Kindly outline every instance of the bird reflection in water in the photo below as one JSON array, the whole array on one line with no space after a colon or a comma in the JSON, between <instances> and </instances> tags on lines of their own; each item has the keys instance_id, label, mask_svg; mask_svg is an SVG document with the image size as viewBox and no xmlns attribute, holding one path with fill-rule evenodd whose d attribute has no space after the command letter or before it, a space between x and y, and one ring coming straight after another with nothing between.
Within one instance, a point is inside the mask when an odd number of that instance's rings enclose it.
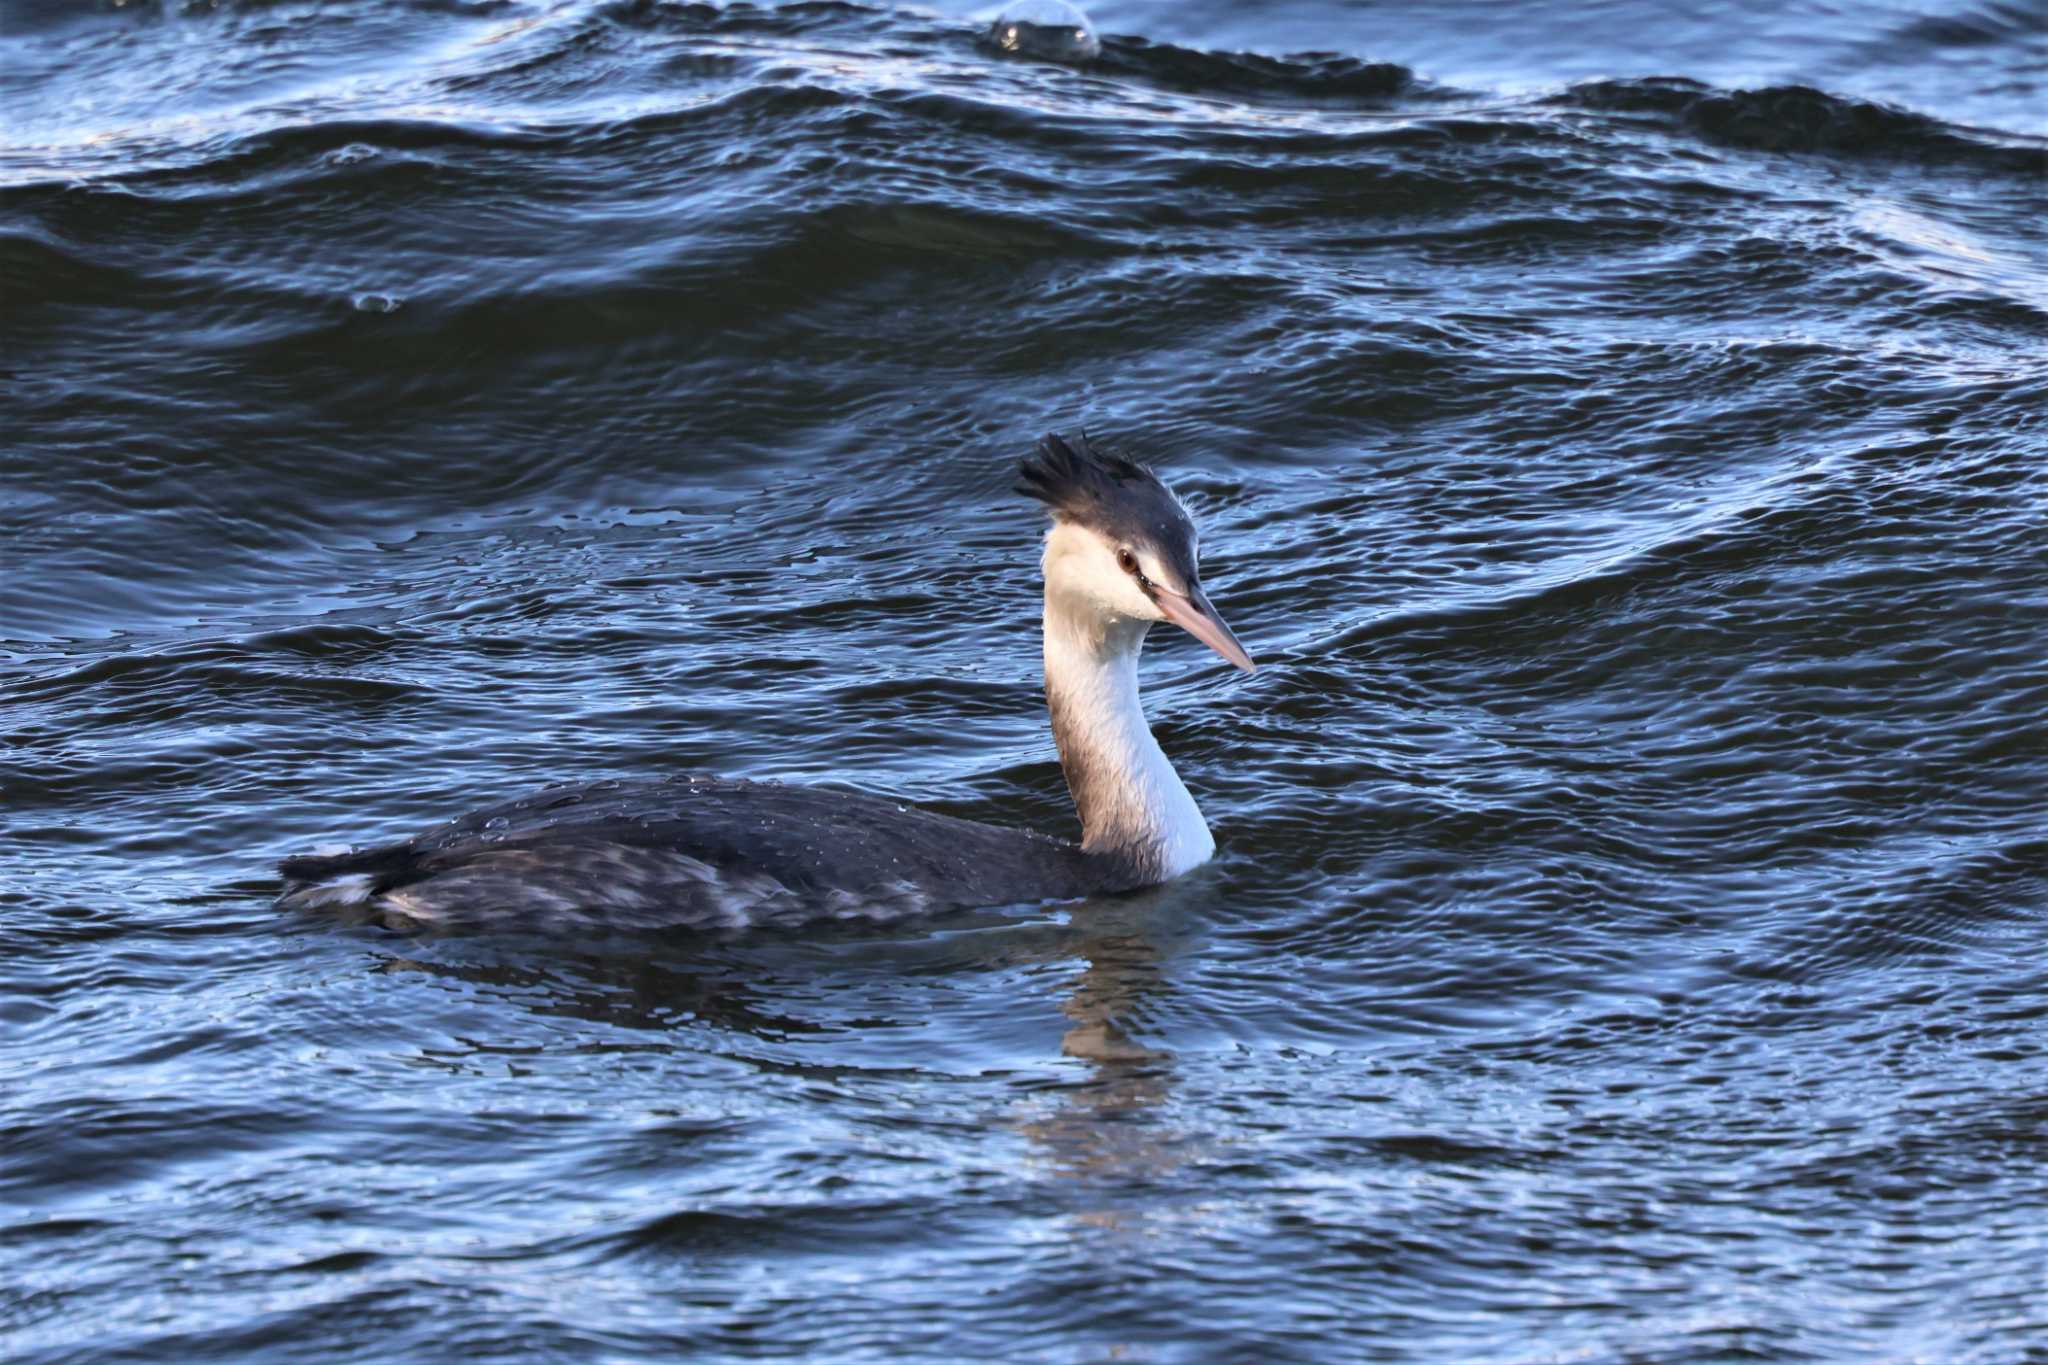
<instances>
[{"instance_id":1,"label":"bird reflection in water","mask_svg":"<svg viewBox=\"0 0 2048 1365\"><path fill-rule=\"evenodd\" d=\"M516 1001L534 1014L570 1018L628 1029L666 1032L691 1024L706 1024L722 1032L770 1040L830 1032L828 1025L770 1008L761 985L714 966L682 968L659 962L612 957L530 962L515 960L462 961L388 954L377 959L372 969L382 973L415 973L448 982L483 988ZM669 1051L673 1044L665 1039L649 1039L648 1048Z\"/></svg>"},{"instance_id":2,"label":"bird reflection in water","mask_svg":"<svg viewBox=\"0 0 2048 1365\"><path fill-rule=\"evenodd\" d=\"M1046 1023L1064 1017L1057 1048L1067 1074L1040 1088L1004 1124L1031 1143L1034 1169L1080 1184L1068 1190L1090 1202L1121 1182L1165 1176L1189 1160L1200 1140L1167 1124L1175 1073L1173 1054L1152 1040L1154 1022L1173 990L1161 944L1174 936L1166 926L1187 922L1186 888L1169 888L1075 906L1067 921L999 927L992 936L976 932L972 959L948 964L956 972L1024 969L1057 962L1078 964L1078 972L1060 977L1063 995L1047 1004ZM829 1008L839 993L801 972L763 970L772 953L761 941L666 955L526 955L497 944L447 956L445 940L416 955L379 957L375 971L420 975L517 1003L532 1016L574 1018L614 1028L650 1032L644 1044L614 1037L601 1050L673 1051L677 1030L702 1029L729 1041L713 1049L772 1067L823 1063L852 1077L866 1068L822 1055L849 1041L848 1029L876 1022L866 1010L858 1024ZM1077 1225L1129 1229L1132 1211L1110 1203L1091 1203L1072 1212ZM887 940L893 979L912 979L895 950L933 951L940 935L921 941ZM787 1046L807 1053L815 1044L821 1056L790 1057ZM470 1044L485 1053L528 1050ZM955 917L932 922L934 930L961 923ZM460 1068L462 1057L430 1059ZM879 1021L898 1028L912 1020ZM868 946L853 935L847 947Z\"/></svg>"},{"instance_id":3,"label":"bird reflection in water","mask_svg":"<svg viewBox=\"0 0 2048 1365\"><path fill-rule=\"evenodd\" d=\"M1173 1053L1153 1041L1153 1023L1174 990L1161 946L1162 926L1185 921L1167 905L1187 896L1185 888L1164 888L1152 893L1101 904L1076 912L1068 951L1083 964L1057 1007L1069 1022L1060 1042L1063 1055L1089 1064L1088 1073L1056 1091L1057 1105L1034 1113L1017 1124L1050 1172L1075 1183L1072 1192L1081 1201L1071 1214L1073 1224L1130 1234L1172 1213L1152 1189L1139 1206L1118 1191L1131 1183L1150 1187L1189 1160L1199 1147L1199 1136L1171 1124L1175 1067Z\"/></svg>"}]
</instances>

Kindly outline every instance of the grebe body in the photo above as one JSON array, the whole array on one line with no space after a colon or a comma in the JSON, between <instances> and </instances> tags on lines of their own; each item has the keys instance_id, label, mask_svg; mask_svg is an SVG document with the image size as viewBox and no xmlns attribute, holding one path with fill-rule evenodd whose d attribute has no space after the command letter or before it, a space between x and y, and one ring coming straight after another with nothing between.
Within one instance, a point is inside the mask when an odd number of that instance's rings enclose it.
<instances>
[{"instance_id":1,"label":"grebe body","mask_svg":"<svg viewBox=\"0 0 2048 1365\"><path fill-rule=\"evenodd\" d=\"M1135 889L1172 879L1210 859L1215 846L1207 823L1145 723L1136 677L1140 648L1153 622L1177 623L1244 670L1253 664L1202 592L1194 527L1182 504L1150 470L1088 443L1047 436L1022 468L1020 490L1044 503L1052 520L1044 546L1044 660L1052 729L1083 832L1079 842L946 816L878 796L692 773L657 781L608 781L551 787L510 802L479 809L399 844L285 859L282 906L353 910L396 927L520 926L735 929L825 918L886 919L945 908L1069 899Z\"/></svg>"}]
</instances>

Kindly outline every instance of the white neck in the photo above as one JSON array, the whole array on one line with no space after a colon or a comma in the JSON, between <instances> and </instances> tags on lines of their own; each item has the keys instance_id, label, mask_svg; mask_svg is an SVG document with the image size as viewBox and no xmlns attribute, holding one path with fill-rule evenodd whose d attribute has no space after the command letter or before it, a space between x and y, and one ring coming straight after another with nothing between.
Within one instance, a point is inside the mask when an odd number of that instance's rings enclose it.
<instances>
[{"instance_id":1,"label":"white neck","mask_svg":"<svg viewBox=\"0 0 2048 1365\"><path fill-rule=\"evenodd\" d=\"M1070 600L1057 597L1049 584L1044 611L1044 655L1048 701L1062 764L1083 828L1082 847L1092 852L1125 854L1167 881L1210 859L1215 843L1198 807L1149 730L1139 698L1136 664L1149 622L1106 617Z\"/></svg>"}]
</instances>

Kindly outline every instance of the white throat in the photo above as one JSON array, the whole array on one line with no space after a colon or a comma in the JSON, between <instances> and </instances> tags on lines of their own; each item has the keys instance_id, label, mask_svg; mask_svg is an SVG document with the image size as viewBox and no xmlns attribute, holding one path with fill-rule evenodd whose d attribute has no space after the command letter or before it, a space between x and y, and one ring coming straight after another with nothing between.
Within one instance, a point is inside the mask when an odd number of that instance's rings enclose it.
<instances>
[{"instance_id":1,"label":"white throat","mask_svg":"<svg viewBox=\"0 0 2048 1365\"><path fill-rule=\"evenodd\" d=\"M1196 804L1151 733L1140 703L1137 675L1138 655L1150 623L1123 617L1107 617L1083 604L1057 595L1048 580L1044 616L1044 655L1048 702L1062 764L1083 828L1082 847L1092 852L1120 853L1139 861L1162 880L1171 879L1210 859L1214 840Z\"/></svg>"}]
</instances>

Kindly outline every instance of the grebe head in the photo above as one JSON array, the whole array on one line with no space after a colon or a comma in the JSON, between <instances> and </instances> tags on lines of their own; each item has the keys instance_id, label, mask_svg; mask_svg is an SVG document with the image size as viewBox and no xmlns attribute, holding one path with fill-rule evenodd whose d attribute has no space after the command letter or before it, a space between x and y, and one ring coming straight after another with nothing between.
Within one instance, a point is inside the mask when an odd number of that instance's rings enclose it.
<instances>
[{"instance_id":1,"label":"grebe head","mask_svg":"<svg viewBox=\"0 0 2048 1365\"><path fill-rule=\"evenodd\" d=\"M1144 627L1159 620L1177 624L1242 670L1252 671L1254 663L1204 594L1198 575L1198 536L1186 508L1154 473L1124 456L1091 444L1085 435L1073 442L1049 433L1023 463L1018 491L1044 502L1053 520L1042 559L1048 600L1069 617L1095 624L1105 637L1142 636Z\"/></svg>"}]
</instances>

